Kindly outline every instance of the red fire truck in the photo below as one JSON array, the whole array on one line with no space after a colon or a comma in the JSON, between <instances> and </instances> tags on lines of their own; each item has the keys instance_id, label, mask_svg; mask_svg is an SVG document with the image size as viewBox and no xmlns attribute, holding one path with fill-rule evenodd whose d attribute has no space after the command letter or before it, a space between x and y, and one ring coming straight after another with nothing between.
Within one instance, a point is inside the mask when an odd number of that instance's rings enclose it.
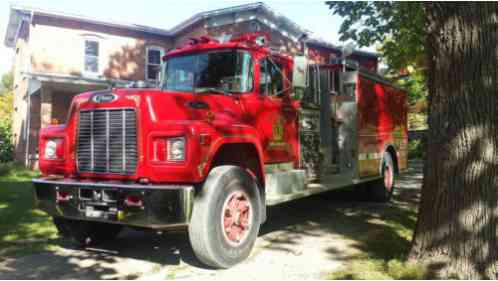
<instances>
[{"instance_id":1,"label":"red fire truck","mask_svg":"<svg viewBox=\"0 0 498 281\"><path fill-rule=\"evenodd\" d=\"M73 99L65 125L48 126L40 131L39 166L43 177L33 180L38 206L50 214L61 234L70 236L83 245L95 244L115 237L124 226L160 230L187 229L194 253L202 263L219 268L227 268L245 259L251 251L269 206L342 187L364 184L372 201L388 201L392 195L398 173L407 167L407 114L406 93L375 73L364 70L353 63L315 64L304 56L289 56L271 50L262 34L248 34L224 43L204 36L165 54L159 86L153 89L120 88L80 94Z\"/></svg>"}]
</instances>

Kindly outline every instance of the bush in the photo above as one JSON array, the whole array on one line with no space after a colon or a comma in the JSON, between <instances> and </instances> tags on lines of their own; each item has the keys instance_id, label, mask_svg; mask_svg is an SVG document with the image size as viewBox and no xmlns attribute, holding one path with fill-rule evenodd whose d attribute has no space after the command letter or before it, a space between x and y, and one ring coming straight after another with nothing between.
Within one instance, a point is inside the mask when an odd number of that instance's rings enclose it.
<instances>
[{"instance_id":1,"label":"bush","mask_svg":"<svg viewBox=\"0 0 498 281\"><path fill-rule=\"evenodd\" d=\"M408 144L408 158L411 159L424 159L426 150L425 149L425 139L421 138L423 139L415 140L410 140Z\"/></svg>"},{"instance_id":2,"label":"bush","mask_svg":"<svg viewBox=\"0 0 498 281\"><path fill-rule=\"evenodd\" d=\"M12 142L12 135L11 126L10 122L6 121L0 120L0 163L11 162L14 158L14 146Z\"/></svg>"}]
</instances>

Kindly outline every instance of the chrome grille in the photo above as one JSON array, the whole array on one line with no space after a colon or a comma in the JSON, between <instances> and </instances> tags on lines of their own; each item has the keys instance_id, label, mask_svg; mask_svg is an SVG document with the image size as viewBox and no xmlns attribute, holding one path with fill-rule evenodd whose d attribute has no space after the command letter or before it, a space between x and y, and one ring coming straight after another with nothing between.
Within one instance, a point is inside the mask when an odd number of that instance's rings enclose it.
<instances>
[{"instance_id":1,"label":"chrome grille","mask_svg":"<svg viewBox=\"0 0 498 281\"><path fill-rule=\"evenodd\" d=\"M105 109L101 110L93 110L81 111L79 116L78 133L77 158L78 170L81 172L104 173L128 175L133 174L136 168L138 155L137 150L136 114L134 109Z\"/></svg>"}]
</instances>

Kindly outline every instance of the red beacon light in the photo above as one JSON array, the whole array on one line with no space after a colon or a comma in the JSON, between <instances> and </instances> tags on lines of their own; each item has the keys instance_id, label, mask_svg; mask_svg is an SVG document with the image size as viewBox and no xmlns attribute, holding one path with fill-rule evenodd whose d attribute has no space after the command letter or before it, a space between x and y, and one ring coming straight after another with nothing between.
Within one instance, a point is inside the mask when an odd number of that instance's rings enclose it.
<instances>
[{"instance_id":1,"label":"red beacon light","mask_svg":"<svg viewBox=\"0 0 498 281\"><path fill-rule=\"evenodd\" d=\"M202 36L198 38L192 37L194 38L189 38L190 42L189 45L205 44L212 43L219 43L219 41L213 38L206 36Z\"/></svg>"},{"instance_id":2,"label":"red beacon light","mask_svg":"<svg viewBox=\"0 0 498 281\"><path fill-rule=\"evenodd\" d=\"M264 32L256 32L252 33L247 33L241 36L232 39L230 42L240 43L244 43L248 45L249 46L268 47L269 45L269 37L268 33Z\"/></svg>"}]
</instances>

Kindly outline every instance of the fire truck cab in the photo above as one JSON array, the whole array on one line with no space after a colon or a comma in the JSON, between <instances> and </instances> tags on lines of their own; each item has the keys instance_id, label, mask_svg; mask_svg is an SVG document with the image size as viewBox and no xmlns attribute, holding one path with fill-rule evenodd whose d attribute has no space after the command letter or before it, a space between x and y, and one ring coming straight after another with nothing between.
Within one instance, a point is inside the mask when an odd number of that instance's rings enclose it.
<instances>
[{"instance_id":1,"label":"fire truck cab","mask_svg":"<svg viewBox=\"0 0 498 281\"><path fill-rule=\"evenodd\" d=\"M371 200L388 201L393 193L397 174L407 167L407 112L405 92L374 73L364 70L356 64L339 61L323 65L314 63L304 55L291 56L271 51L263 34L248 34L223 43L207 37L192 39L191 43L165 54L159 87L148 89L110 89L105 91L82 93L74 98L65 124L50 126L41 130L39 146L41 178L33 180L38 206L51 215L61 234L70 236L83 245L95 244L116 237L123 226L162 230L187 229L193 250L201 262L219 268L227 268L244 260L250 253L269 206L342 187L364 184Z\"/></svg>"}]
</instances>

